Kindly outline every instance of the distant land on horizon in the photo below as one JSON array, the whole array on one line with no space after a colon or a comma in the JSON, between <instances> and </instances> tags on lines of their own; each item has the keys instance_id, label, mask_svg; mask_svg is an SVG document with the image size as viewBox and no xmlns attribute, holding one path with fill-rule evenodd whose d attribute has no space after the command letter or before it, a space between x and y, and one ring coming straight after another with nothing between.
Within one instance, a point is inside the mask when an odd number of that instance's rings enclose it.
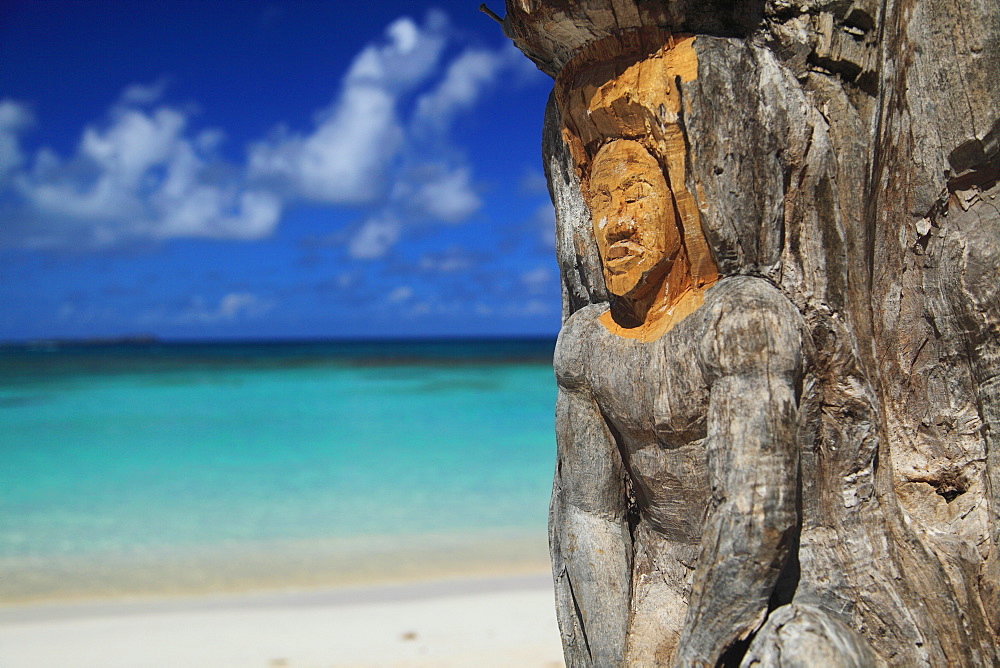
<instances>
[{"instance_id":1,"label":"distant land on horizon","mask_svg":"<svg viewBox=\"0 0 1000 668\"><path fill-rule=\"evenodd\" d=\"M230 345L305 344L400 343L438 343L453 342L457 343L498 342L554 342L557 335L500 335L478 336L465 335L445 336L421 336L317 337L312 336L294 337L219 337L194 338L162 337L151 334L98 337L46 337L26 339L12 339L0 340L0 347L67 346L125 346L164 345Z\"/></svg>"}]
</instances>

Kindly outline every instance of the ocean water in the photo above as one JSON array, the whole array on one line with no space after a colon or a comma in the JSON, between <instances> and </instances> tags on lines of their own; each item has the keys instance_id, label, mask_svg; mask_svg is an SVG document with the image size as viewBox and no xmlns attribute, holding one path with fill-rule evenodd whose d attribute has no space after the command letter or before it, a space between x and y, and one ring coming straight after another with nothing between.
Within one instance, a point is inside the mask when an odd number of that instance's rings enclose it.
<instances>
[{"instance_id":1,"label":"ocean water","mask_svg":"<svg viewBox=\"0 0 1000 668\"><path fill-rule=\"evenodd\" d=\"M435 563L492 564L500 569L504 560L537 563L544 548L544 527L554 459L552 341L441 341L437 342L99 345L0 348L0 598L19 599L351 581L368 569L413 576Z\"/></svg>"}]
</instances>

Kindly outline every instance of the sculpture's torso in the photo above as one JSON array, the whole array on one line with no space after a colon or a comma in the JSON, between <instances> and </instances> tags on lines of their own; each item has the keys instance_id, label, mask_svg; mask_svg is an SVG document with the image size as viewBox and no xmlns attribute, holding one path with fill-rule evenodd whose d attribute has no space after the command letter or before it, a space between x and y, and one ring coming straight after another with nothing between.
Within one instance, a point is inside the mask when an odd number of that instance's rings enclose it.
<instances>
[{"instance_id":1,"label":"sculpture's torso","mask_svg":"<svg viewBox=\"0 0 1000 668\"><path fill-rule=\"evenodd\" d=\"M579 312L573 318L583 321L578 325L591 330L585 338L592 343L584 358L584 380L614 433L633 486L635 506L641 521L670 541L698 544L708 488L704 447L708 401L708 387L701 370L699 345L704 333L704 310L695 313L656 341L647 343L617 336L608 331L598 320L607 305L594 305Z\"/></svg>"},{"instance_id":2,"label":"sculpture's torso","mask_svg":"<svg viewBox=\"0 0 1000 668\"><path fill-rule=\"evenodd\" d=\"M712 342L727 345L719 323L752 307L785 314L782 319L790 333L799 331L797 311L777 289L759 278L737 277L722 280L706 290L704 304L654 342L644 342L611 334L598 318L607 311L607 304L590 305L574 314L564 326L554 359L559 384L591 395L618 446L632 491L633 515L632 606L625 660L630 666L669 662L682 629L689 599L691 579L697 560L712 489L708 457L723 456L706 440L712 370L717 364L718 351Z\"/></svg>"}]
</instances>

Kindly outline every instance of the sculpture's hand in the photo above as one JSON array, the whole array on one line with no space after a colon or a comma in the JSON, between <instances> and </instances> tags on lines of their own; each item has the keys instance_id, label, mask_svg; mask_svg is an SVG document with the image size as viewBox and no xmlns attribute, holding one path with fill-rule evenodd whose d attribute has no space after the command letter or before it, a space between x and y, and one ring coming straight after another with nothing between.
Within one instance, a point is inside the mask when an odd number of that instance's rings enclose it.
<instances>
[{"instance_id":1,"label":"sculpture's hand","mask_svg":"<svg viewBox=\"0 0 1000 668\"><path fill-rule=\"evenodd\" d=\"M690 603L674 663L678 666L715 666L727 649L756 630L764 621L771 596L797 533L798 455L797 431L798 389L801 379L803 338L800 314L782 295L762 281L744 278L725 287L731 293L721 299L702 352L711 385L707 446L713 496L693 583Z\"/></svg>"}]
</instances>

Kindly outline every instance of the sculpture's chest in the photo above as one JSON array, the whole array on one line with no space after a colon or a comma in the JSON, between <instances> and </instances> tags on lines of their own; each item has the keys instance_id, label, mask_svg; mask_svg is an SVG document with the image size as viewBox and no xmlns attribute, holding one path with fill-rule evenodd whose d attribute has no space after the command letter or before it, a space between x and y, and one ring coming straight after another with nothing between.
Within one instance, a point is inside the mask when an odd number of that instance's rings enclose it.
<instances>
[{"instance_id":1,"label":"sculpture's chest","mask_svg":"<svg viewBox=\"0 0 1000 668\"><path fill-rule=\"evenodd\" d=\"M708 401L708 390L698 359L699 327L682 327L672 330L655 342L645 343L620 337L605 331L595 337L594 346L589 352L588 379L604 415L621 434L642 445L649 445L651 439L669 449L689 444L705 436Z\"/></svg>"}]
</instances>

